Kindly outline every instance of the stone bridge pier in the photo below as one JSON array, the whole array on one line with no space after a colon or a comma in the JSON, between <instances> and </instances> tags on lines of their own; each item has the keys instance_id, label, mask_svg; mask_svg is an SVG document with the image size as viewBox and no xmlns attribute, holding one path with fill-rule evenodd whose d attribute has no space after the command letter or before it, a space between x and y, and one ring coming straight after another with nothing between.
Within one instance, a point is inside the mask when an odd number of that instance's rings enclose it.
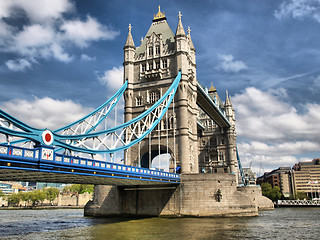
<instances>
[{"instance_id":1,"label":"stone bridge pier","mask_svg":"<svg viewBox=\"0 0 320 240\"><path fill-rule=\"evenodd\" d=\"M181 174L181 184L177 185L155 186L117 186L95 185L94 200L89 202L85 207L85 216L102 217L143 217L158 216L181 217L194 217L247 216L254 216L258 215L258 210L273 209L273 203L268 199L262 196L260 187L256 186L241 187L237 187L235 175L220 173L215 174Z\"/></svg>"}]
</instances>

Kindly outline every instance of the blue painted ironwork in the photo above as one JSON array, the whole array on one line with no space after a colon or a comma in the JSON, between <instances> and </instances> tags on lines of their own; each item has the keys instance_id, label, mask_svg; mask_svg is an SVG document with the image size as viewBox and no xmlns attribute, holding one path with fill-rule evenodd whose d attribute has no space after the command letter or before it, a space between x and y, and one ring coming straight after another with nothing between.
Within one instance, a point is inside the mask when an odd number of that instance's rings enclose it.
<instances>
[{"instance_id":1,"label":"blue painted ironwork","mask_svg":"<svg viewBox=\"0 0 320 240\"><path fill-rule=\"evenodd\" d=\"M181 71L179 73L174 81L167 91L157 102L144 112L135 118L116 127L111 128L106 130L95 132L76 135L70 135L66 136L58 135L54 133L54 145L60 146L64 148L69 149L73 151L83 152L92 154L101 153L112 153L126 149L132 146L145 138L157 125L166 112L170 105L173 99L180 81L181 77ZM72 143L76 141L86 140L92 138L104 136L105 135L106 137L98 140L102 143L109 137L112 136L116 136L116 141L111 148L106 146L106 149L101 150L97 149L84 148L78 147L66 142L68 141Z\"/></svg>"},{"instance_id":2,"label":"blue painted ironwork","mask_svg":"<svg viewBox=\"0 0 320 240\"><path fill-rule=\"evenodd\" d=\"M40 147L31 149L18 147L9 145L0 144L0 169L6 169L26 171L30 171L65 174L72 175L78 175L108 178L145 181L159 183L179 183L180 179L179 174L172 173L125 165L90 159L54 153L54 147Z\"/></svg>"},{"instance_id":3,"label":"blue painted ironwork","mask_svg":"<svg viewBox=\"0 0 320 240\"><path fill-rule=\"evenodd\" d=\"M89 133L95 129L109 114L116 105L122 96L127 87L128 83L127 80L118 91L107 101L99 107L84 117L64 127L54 130L53 133L59 133L63 135L67 133L73 135L78 133L77 128L82 130L80 133ZM12 144L16 144L24 142L31 140L37 143L44 144L41 138L41 134L47 129L40 129L34 128L24 123L1 110L0 111L0 133L12 136L18 137L26 139L17 140L10 143ZM92 121L92 117L98 115L94 121ZM17 128L17 130L13 130L13 126ZM71 128L75 127L75 129Z\"/></svg>"},{"instance_id":4,"label":"blue painted ironwork","mask_svg":"<svg viewBox=\"0 0 320 240\"><path fill-rule=\"evenodd\" d=\"M86 121L86 120L104 109L110 104L110 105L106 110L106 112L101 114L101 115L98 120L94 125L87 124L91 127L86 126L86 129L82 131L84 132L82 133L89 133L96 129L96 128L109 114L118 102L126 89L128 85L128 84L127 80L120 89L106 102L95 110L84 117L64 127L54 130L53 133L57 133L62 132L69 130L76 125ZM74 135L76 134L71 134Z\"/></svg>"},{"instance_id":5,"label":"blue painted ironwork","mask_svg":"<svg viewBox=\"0 0 320 240\"><path fill-rule=\"evenodd\" d=\"M153 105L147 110L135 118L116 127L100 131L93 132L120 99L127 86L127 81L111 99L94 111L83 118L62 128L60 128L52 132L47 129L37 129L29 126L18 120L1 110L0 115L0 133L12 136L28 139L40 145L51 145L61 147L73 151L92 154L105 153L112 153L126 149L132 146L145 138L155 127L160 121L169 107L174 97L181 78L181 72L179 72L176 78L165 94ZM86 123L85 129L79 132L79 124L86 122L86 120L103 109L106 109L107 104L111 104L104 114L100 114L99 119L94 124ZM94 148L85 142L89 140L94 141L96 140L100 143ZM51 141L47 143L44 133L49 133ZM115 142L108 146L111 137L115 138ZM18 130L14 130L12 126L15 126ZM75 125L77 129L72 129ZM67 132L71 130L71 134ZM24 139L19 141L25 141Z\"/></svg>"}]
</instances>

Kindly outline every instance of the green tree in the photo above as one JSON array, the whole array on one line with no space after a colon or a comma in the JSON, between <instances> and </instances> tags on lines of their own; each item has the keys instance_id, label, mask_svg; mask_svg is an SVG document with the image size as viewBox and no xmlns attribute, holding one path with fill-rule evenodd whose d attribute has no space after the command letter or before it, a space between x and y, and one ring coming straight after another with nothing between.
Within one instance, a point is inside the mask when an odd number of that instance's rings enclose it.
<instances>
[{"instance_id":1,"label":"green tree","mask_svg":"<svg viewBox=\"0 0 320 240\"><path fill-rule=\"evenodd\" d=\"M7 197L8 205L18 206L20 202L21 198L21 195L20 195L16 193L13 193L11 194Z\"/></svg>"},{"instance_id":2,"label":"green tree","mask_svg":"<svg viewBox=\"0 0 320 240\"><path fill-rule=\"evenodd\" d=\"M44 192L46 196L46 199L50 201L50 203L55 199L56 199L59 194L59 190L57 188L52 187L44 189Z\"/></svg>"},{"instance_id":3,"label":"green tree","mask_svg":"<svg viewBox=\"0 0 320 240\"><path fill-rule=\"evenodd\" d=\"M306 199L307 196L305 192L303 192L297 191L296 194L296 198L297 200L301 200Z\"/></svg>"},{"instance_id":4,"label":"green tree","mask_svg":"<svg viewBox=\"0 0 320 240\"><path fill-rule=\"evenodd\" d=\"M30 193L30 201L31 201L33 206L35 206L39 204L39 203L43 203L43 202L46 198L46 193L45 195L44 191L40 190L36 190L31 192Z\"/></svg>"},{"instance_id":5,"label":"green tree","mask_svg":"<svg viewBox=\"0 0 320 240\"><path fill-rule=\"evenodd\" d=\"M262 195L265 196L267 196L272 189L272 187L270 183L265 183L265 182L261 184Z\"/></svg>"},{"instance_id":6,"label":"green tree","mask_svg":"<svg viewBox=\"0 0 320 240\"><path fill-rule=\"evenodd\" d=\"M94 191L94 185L78 184L72 184L74 185L66 186L63 190L63 192L68 193L78 194L82 194L86 192L90 193Z\"/></svg>"},{"instance_id":7,"label":"green tree","mask_svg":"<svg viewBox=\"0 0 320 240\"><path fill-rule=\"evenodd\" d=\"M0 190L0 198L5 196L2 190Z\"/></svg>"},{"instance_id":8,"label":"green tree","mask_svg":"<svg viewBox=\"0 0 320 240\"><path fill-rule=\"evenodd\" d=\"M26 206L27 204L28 206L31 199L31 192L22 192L20 193L21 197L21 200L26 202Z\"/></svg>"},{"instance_id":9,"label":"green tree","mask_svg":"<svg viewBox=\"0 0 320 240\"><path fill-rule=\"evenodd\" d=\"M273 189L271 185L272 184L266 183L262 183L261 186L262 191L262 195L268 197L270 200L275 201L281 198L282 195L279 187L277 186L276 185Z\"/></svg>"}]
</instances>

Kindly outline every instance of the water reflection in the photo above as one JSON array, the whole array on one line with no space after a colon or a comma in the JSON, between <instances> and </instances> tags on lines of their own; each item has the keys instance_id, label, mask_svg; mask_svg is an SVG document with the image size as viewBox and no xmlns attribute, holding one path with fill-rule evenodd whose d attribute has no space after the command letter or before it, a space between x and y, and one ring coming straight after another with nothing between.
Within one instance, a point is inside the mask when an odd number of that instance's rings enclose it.
<instances>
[{"instance_id":1,"label":"water reflection","mask_svg":"<svg viewBox=\"0 0 320 240\"><path fill-rule=\"evenodd\" d=\"M257 217L229 218L157 218L135 219L119 219L115 218L103 219L86 218L82 216L83 212L79 210L41 211L14 211L11 215L7 215L7 222L1 216L0 225L1 239L74 239L86 240L115 239L128 240L137 239L141 240L150 239L163 239L167 240L184 239L199 239L203 240L216 239L222 240L227 239L310 239L320 239L320 231L318 227L318 223L320 219L320 208L288 208L263 212ZM12 236L14 228L16 235ZM20 222L21 226L17 226ZM29 229L25 227L29 225Z\"/></svg>"}]
</instances>

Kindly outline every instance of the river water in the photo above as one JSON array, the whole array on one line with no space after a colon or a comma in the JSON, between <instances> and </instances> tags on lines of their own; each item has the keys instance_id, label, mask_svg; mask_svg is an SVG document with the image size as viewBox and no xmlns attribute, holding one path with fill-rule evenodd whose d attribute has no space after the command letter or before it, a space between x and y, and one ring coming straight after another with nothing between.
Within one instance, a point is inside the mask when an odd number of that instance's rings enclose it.
<instances>
[{"instance_id":1,"label":"river water","mask_svg":"<svg viewBox=\"0 0 320 240\"><path fill-rule=\"evenodd\" d=\"M157 218L135 219L120 219L112 218L106 219L98 219L83 217L83 210L75 209L53 210L0 210L0 239L33 239L31 240L54 239L64 240L75 239L85 240L116 239L122 240L131 239L137 239L141 240L152 239L156 240L159 239L171 240L178 239L197 239L206 240L213 239L222 240L235 239L239 240L244 239L297 239L320 240L320 208L280 208L272 211L268 211L260 212L258 217L224 218Z\"/></svg>"}]
</instances>

